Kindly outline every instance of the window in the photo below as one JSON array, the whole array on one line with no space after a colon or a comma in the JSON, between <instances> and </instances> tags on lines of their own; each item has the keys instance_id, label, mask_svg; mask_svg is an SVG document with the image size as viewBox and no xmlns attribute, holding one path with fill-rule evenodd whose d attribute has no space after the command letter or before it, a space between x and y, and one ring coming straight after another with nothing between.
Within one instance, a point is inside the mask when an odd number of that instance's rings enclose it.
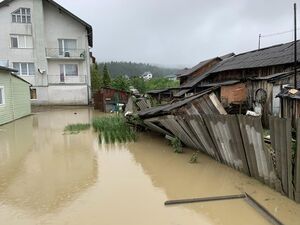
<instances>
[{"instance_id":1,"label":"window","mask_svg":"<svg viewBox=\"0 0 300 225\"><path fill-rule=\"evenodd\" d=\"M36 100L37 98L37 94L36 89L30 89L30 96L32 100Z\"/></svg>"},{"instance_id":2,"label":"window","mask_svg":"<svg viewBox=\"0 0 300 225\"><path fill-rule=\"evenodd\" d=\"M74 51L77 47L77 41L74 39L60 39L58 40L59 48L59 55L66 55L66 52L69 53L72 51Z\"/></svg>"},{"instance_id":3,"label":"window","mask_svg":"<svg viewBox=\"0 0 300 225\"><path fill-rule=\"evenodd\" d=\"M33 48L33 41L32 36L26 35L11 35L11 48Z\"/></svg>"},{"instance_id":4,"label":"window","mask_svg":"<svg viewBox=\"0 0 300 225\"><path fill-rule=\"evenodd\" d=\"M0 66L5 67L9 67L9 60L1 60L0 58Z\"/></svg>"},{"instance_id":5,"label":"window","mask_svg":"<svg viewBox=\"0 0 300 225\"><path fill-rule=\"evenodd\" d=\"M22 76L31 75L35 75L35 70L34 63L24 63L14 62L13 64L13 68L19 71L18 72L17 74Z\"/></svg>"},{"instance_id":6,"label":"window","mask_svg":"<svg viewBox=\"0 0 300 225\"><path fill-rule=\"evenodd\" d=\"M76 64L63 64L61 65L60 66L60 74L66 76L78 76L78 65Z\"/></svg>"},{"instance_id":7,"label":"window","mask_svg":"<svg viewBox=\"0 0 300 225\"><path fill-rule=\"evenodd\" d=\"M0 86L0 106L5 104L5 98L4 87L2 86Z\"/></svg>"},{"instance_id":8,"label":"window","mask_svg":"<svg viewBox=\"0 0 300 225\"><path fill-rule=\"evenodd\" d=\"M19 8L19 9L13 12L12 15L12 22L15 23L31 23L31 15L30 8Z\"/></svg>"}]
</instances>

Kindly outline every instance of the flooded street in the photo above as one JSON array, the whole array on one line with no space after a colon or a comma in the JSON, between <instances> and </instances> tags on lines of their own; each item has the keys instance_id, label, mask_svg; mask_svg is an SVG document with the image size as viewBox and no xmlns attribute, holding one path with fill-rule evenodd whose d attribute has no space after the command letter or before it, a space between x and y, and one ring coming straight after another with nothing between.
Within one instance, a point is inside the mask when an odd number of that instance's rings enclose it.
<instances>
[{"instance_id":1,"label":"flooded street","mask_svg":"<svg viewBox=\"0 0 300 225\"><path fill-rule=\"evenodd\" d=\"M200 155L197 165L188 163L192 153L188 148L184 154L175 154L164 138L148 133L140 134L136 143L106 145L99 144L97 135L91 130L85 131L78 134L63 134L64 127L69 124L90 122L93 117L102 115L88 108L79 109L58 109L41 112L0 127L0 224L7 225L97 225L101 224L106 225L193 225L265 225L270 224L265 219L243 200L238 200L188 204L177 206L163 206L166 200L197 197L238 194L247 192L257 200L286 225L295 225L300 224L300 204L297 204L255 180L216 162L205 155Z\"/></svg>"}]
</instances>

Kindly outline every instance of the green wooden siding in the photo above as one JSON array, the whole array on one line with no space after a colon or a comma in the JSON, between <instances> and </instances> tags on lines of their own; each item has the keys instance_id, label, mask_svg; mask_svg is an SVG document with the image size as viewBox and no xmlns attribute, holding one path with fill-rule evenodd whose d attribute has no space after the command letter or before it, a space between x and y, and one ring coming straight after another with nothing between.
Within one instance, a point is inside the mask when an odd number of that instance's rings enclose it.
<instances>
[{"instance_id":1,"label":"green wooden siding","mask_svg":"<svg viewBox=\"0 0 300 225\"><path fill-rule=\"evenodd\" d=\"M4 87L5 104L0 106L0 125L10 122L14 120L30 114L31 112L30 99L30 95L29 84L15 77L10 75L10 72L0 71L0 87Z\"/></svg>"},{"instance_id":2,"label":"green wooden siding","mask_svg":"<svg viewBox=\"0 0 300 225\"><path fill-rule=\"evenodd\" d=\"M12 100L14 113L14 119L17 119L25 116L30 114L31 112L30 93L30 91L29 84L26 83L19 79L15 77L12 77L12 84L13 96Z\"/></svg>"}]
</instances>

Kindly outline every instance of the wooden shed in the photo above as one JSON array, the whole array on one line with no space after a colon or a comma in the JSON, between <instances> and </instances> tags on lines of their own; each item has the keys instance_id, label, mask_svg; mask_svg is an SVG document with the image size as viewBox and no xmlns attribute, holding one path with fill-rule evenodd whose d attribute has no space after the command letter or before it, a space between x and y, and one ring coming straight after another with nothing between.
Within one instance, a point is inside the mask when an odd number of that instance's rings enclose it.
<instances>
[{"instance_id":1,"label":"wooden shed","mask_svg":"<svg viewBox=\"0 0 300 225\"><path fill-rule=\"evenodd\" d=\"M291 88L285 88L281 90L281 91L277 96L280 100L280 113L282 118L291 118L292 120L292 127L296 129L297 125L297 118L300 118L300 90L295 89Z\"/></svg>"},{"instance_id":2,"label":"wooden shed","mask_svg":"<svg viewBox=\"0 0 300 225\"><path fill-rule=\"evenodd\" d=\"M7 123L25 116L30 115L31 111L30 94L30 85L31 84L14 74L14 72L18 72L16 70L0 66L0 125Z\"/></svg>"},{"instance_id":3,"label":"wooden shed","mask_svg":"<svg viewBox=\"0 0 300 225\"><path fill-rule=\"evenodd\" d=\"M288 72L285 72L273 74L267 76L252 78L248 79L248 100L249 106L253 108L257 107L261 107L262 119L264 126L268 127L269 115L280 116L280 99L275 97L283 90L284 87L290 86L294 86L294 74L293 70Z\"/></svg>"},{"instance_id":4,"label":"wooden shed","mask_svg":"<svg viewBox=\"0 0 300 225\"><path fill-rule=\"evenodd\" d=\"M101 88L99 91L94 94L94 108L103 112L107 112L117 111L120 104L124 104L124 107L128 101L128 99L130 95L130 93L125 91L119 90L112 88Z\"/></svg>"}]
</instances>

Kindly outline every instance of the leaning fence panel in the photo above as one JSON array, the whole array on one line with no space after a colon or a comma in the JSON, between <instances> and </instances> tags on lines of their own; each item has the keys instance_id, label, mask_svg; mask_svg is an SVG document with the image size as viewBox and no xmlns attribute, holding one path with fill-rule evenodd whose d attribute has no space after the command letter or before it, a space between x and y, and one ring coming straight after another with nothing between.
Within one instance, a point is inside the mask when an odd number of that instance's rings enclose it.
<instances>
[{"instance_id":1,"label":"leaning fence panel","mask_svg":"<svg viewBox=\"0 0 300 225\"><path fill-rule=\"evenodd\" d=\"M296 202L300 203L300 119L297 119L297 147L295 155L295 159L294 174L295 194L295 198Z\"/></svg>"},{"instance_id":2,"label":"leaning fence panel","mask_svg":"<svg viewBox=\"0 0 300 225\"><path fill-rule=\"evenodd\" d=\"M250 175L273 187L276 179L275 171L274 171L271 158L271 153L267 149L264 142L263 134L263 130L260 117L252 117L248 116L238 115L238 119L240 124L240 128L247 157L249 163Z\"/></svg>"},{"instance_id":3,"label":"leaning fence panel","mask_svg":"<svg viewBox=\"0 0 300 225\"><path fill-rule=\"evenodd\" d=\"M202 115L204 119L206 126L207 126L214 143L220 154L222 158L223 162L232 167L243 172L249 176L249 171L242 140L239 130L238 122L235 115Z\"/></svg>"},{"instance_id":4,"label":"leaning fence panel","mask_svg":"<svg viewBox=\"0 0 300 225\"><path fill-rule=\"evenodd\" d=\"M270 117L269 119L271 139L272 148L274 149L275 159L275 171L281 182L282 190L279 190L277 186L276 189L279 191L283 191L289 198L294 199L293 193L292 172L292 163L291 140L291 119L280 118L276 117Z\"/></svg>"}]
</instances>

